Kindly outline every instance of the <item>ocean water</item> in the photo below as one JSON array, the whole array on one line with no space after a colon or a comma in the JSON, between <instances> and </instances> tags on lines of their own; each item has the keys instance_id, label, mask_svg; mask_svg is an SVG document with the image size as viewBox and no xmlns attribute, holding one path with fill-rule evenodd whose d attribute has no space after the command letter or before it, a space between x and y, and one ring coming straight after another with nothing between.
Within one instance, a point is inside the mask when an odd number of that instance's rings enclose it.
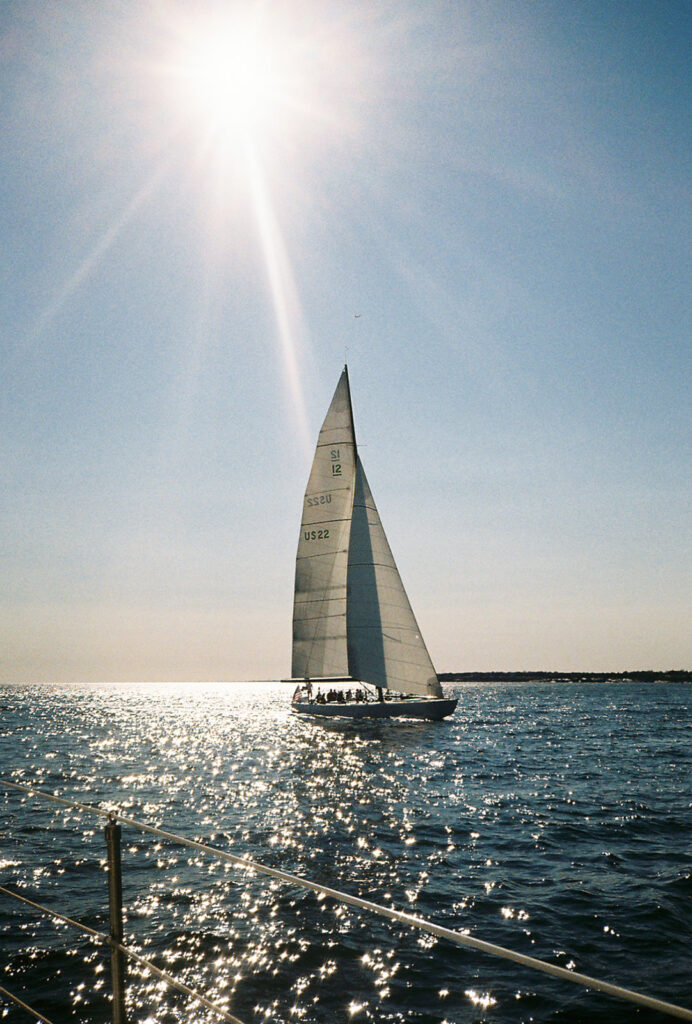
<instances>
[{"instance_id":1,"label":"ocean water","mask_svg":"<svg viewBox=\"0 0 692 1024\"><path fill-rule=\"evenodd\" d=\"M78 801L118 807L127 815L470 933L477 937L686 1006L692 1006L692 746L691 687L683 684L524 684L448 686L461 697L456 714L443 723L326 723L290 716L291 688L280 684L0 686L0 778L40 787ZM247 1022L548 1022L654 1022L670 1018L426 935L123 827L123 867L126 940L161 966ZM22 796L0 785L0 883L100 930L109 931L102 819ZM110 1021L108 952L75 930L56 924L0 893L0 982L56 1023ZM142 1022L212 1022L212 1013L132 965L128 968L128 1020ZM32 1018L0 997L0 1021L16 1024Z\"/></svg>"}]
</instances>

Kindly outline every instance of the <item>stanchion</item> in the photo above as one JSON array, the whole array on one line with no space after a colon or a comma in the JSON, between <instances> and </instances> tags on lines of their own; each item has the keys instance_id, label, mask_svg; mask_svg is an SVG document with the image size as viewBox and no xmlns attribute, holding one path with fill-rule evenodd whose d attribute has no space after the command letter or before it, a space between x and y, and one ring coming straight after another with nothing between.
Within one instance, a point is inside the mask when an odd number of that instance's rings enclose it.
<instances>
[{"instance_id":1,"label":"stanchion","mask_svg":"<svg viewBox=\"0 0 692 1024\"><path fill-rule=\"evenodd\" d=\"M113 1024L126 1024L125 1009L125 963L122 950L114 943L123 944L121 845L121 828L116 822L116 813L110 812L105 830L107 853L109 888L110 929L111 949L111 970L113 1001Z\"/></svg>"}]
</instances>

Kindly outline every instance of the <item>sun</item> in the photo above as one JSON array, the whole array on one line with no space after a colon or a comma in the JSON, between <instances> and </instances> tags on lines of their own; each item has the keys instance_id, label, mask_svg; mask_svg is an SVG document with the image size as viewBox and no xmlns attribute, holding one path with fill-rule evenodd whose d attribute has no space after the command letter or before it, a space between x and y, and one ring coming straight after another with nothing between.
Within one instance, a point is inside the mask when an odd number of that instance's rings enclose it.
<instances>
[{"instance_id":1,"label":"sun","mask_svg":"<svg viewBox=\"0 0 692 1024\"><path fill-rule=\"evenodd\" d=\"M291 83L285 56L269 36L261 33L258 24L235 20L221 23L206 31L189 37L175 64L174 77L180 99L186 108L220 139L239 135L257 140L278 117L290 94Z\"/></svg>"},{"instance_id":2,"label":"sun","mask_svg":"<svg viewBox=\"0 0 692 1024\"><path fill-rule=\"evenodd\" d=\"M205 153L231 158L244 147L235 144L249 141L256 152L278 167L288 153L301 161L330 152L342 152L347 140L360 141L360 112L372 103L373 70L383 62L370 53L345 15L339 20L329 15L329 4L309 15L299 2L271 5L255 0L215 5L217 14L198 15L196 4L174 7L161 0L163 10L167 12L151 69L157 80L157 88L171 113L172 135L193 139L202 137Z\"/></svg>"}]
</instances>

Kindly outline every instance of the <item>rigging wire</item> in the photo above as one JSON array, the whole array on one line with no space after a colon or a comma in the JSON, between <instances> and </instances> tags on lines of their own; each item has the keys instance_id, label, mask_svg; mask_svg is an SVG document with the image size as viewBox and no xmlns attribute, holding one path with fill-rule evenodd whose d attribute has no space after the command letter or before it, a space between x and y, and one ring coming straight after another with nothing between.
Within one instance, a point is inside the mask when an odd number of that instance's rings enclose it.
<instances>
[{"instance_id":1,"label":"rigging wire","mask_svg":"<svg viewBox=\"0 0 692 1024\"><path fill-rule=\"evenodd\" d=\"M3 995L29 1013L37 1020L43 1022L43 1024L53 1024L50 1020L24 1002L18 997L0 985L0 994Z\"/></svg>"}]
</instances>

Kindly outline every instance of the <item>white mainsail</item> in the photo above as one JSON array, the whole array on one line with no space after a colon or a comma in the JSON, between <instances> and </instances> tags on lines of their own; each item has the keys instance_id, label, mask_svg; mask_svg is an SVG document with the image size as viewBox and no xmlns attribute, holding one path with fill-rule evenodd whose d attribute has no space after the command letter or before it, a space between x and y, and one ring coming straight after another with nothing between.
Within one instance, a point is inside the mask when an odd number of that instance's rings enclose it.
<instances>
[{"instance_id":1,"label":"white mainsail","mask_svg":"<svg viewBox=\"0 0 692 1024\"><path fill-rule=\"evenodd\" d=\"M404 693L439 697L443 693L402 583L386 537L356 448L347 369L344 368L319 436L317 448L305 496L297 556L293 624L292 678L348 677Z\"/></svg>"},{"instance_id":2,"label":"white mainsail","mask_svg":"<svg viewBox=\"0 0 692 1024\"><path fill-rule=\"evenodd\" d=\"M296 565L293 624L292 677L303 678L349 676L346 631L348 549L355 474L355 442L347 371L345 367L320 432L312 468L305 495Z\"/></svg>"}]
</instances>

